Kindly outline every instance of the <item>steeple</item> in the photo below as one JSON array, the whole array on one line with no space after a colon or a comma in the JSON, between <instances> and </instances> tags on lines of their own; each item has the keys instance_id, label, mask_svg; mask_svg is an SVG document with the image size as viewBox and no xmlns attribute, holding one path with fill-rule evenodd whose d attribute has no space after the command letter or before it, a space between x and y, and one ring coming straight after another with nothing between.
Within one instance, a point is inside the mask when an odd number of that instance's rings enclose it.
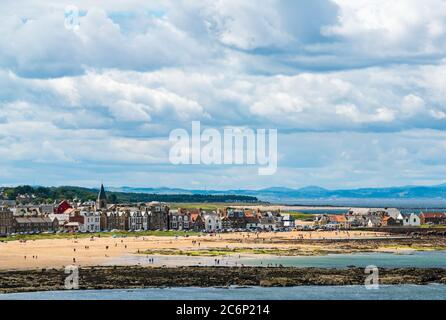
<instances>
[{"instance_id":1,"label":"steeple","mask_svg":"<svg viewBox=\"0 0 446 320\"><path fill-rule=\"evenodd\" d=\"M96 203L97 210L98 209L106 209L107 207L107 198L103 184L101 184L101 186Z\"/></svg>"}]
</instances>

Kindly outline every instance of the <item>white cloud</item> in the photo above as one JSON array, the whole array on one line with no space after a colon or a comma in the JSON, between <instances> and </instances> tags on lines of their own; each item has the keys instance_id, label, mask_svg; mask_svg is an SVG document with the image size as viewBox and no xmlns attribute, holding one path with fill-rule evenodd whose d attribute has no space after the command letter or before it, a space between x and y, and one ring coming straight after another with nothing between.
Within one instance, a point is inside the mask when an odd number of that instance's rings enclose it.
<instances>
[{"instance_id":1,"label":"white cloud","mask_svg":"<svg viewBox=\"0 0 446 320\"><path fill-rule=\"evenodd\" d=\"M55 0L44 2L24 0L19 2L0 4L0 161L10 171L0 170L0 176L14 182L14 171L21 182L33 174L49 181L60 181L66 172L73 181L93 181L82 170L96 176L103 173L118 182L124 175L113 171L124 172L130 183L142 184L154 177L185 186L190 183L191 173L196 184L218 183L220 187L241 186L251 187L275 185L318 184L381 185L387 182L438 181L444 173L444 138L446 115L446 24L446 4L439 0L370 1L362 0L264 0L261 5L248 0L202 1L83 1L72 1L81 10L80 29L73 31L64 27L64 4ZM253 177L249 168L218 168L222 178L215 183L215 171L204 168L173 168L167 164L168 147L166 143L170 130L180 127L188 129L192 120L201 120L203 125L220 128L231 126L278 128L281 142L279 149L283 162L277 175L267 180ZM19 162L29 164L29 168L19 168Z\"/></svg>"}]
</instances>

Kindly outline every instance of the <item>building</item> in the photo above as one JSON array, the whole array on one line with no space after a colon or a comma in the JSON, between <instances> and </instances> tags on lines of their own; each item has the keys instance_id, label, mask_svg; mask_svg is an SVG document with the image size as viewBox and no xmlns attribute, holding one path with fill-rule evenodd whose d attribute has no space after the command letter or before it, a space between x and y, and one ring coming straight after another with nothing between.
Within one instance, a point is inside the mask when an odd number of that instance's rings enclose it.
<instances>
[{"instance_id":1,"label":"building","mask_svg":"<svg viewBox=\"0 0 446 320\"><path fill-rule=\"evenodd\" d=\"M96 209L99 210L103 210L107 209L107 198L103 184L101 184L101 187L99 192L98 195L96 203Z\"/></svg>"},{"instance_id":2,"label":"building","mask_svg":"<svg viewBox=\"0 0 446 320\"><path fill-rule=\"evenodd\" d=\"M127 211L107 211L109 212L102 213L101 216L100 222L101 230L105 230L109 231L116 230L129 230L129 212Z\"/></svg>"},{"instance_id":3,"label":"building","mask_svg":"<svg viewBox=\"0 0 446 320\"><path fill-rule=\"evenodd\" d=\"M257 216L253 216L251 217L246 217L246 228L250 230L258 230L260 227L260 221L258 217Z\"/></svg>"},{"instance_id":4,"label":"building","mask_svg":"<svg viewBox=\"0 0 446 320\"><path fill-rule=\"evenodd\" d=\"M390 208L386 209L386 215L393 218L396 221L401 221L403 220L403 216L399 210L395 208Z\"/></svg>"},{"instance_id":5,"label":"building","mask_svg":"<svg viewBox=\"0 0 446 320\"><path fill-rule=\"evenodd\" d=\"M169 215L169 229L174 230L188 230L192 228L193 228L190 211L182 209L177 209L179 210L170 210Z\"/></svg>"},{"instance_id":6,"label":"building","mask_svg":"<svg viewBox=\"0 0 446 320\"><path fill-rule=\"evenodd\" d=\"M53 232L58 230L59 224L57 218L52 219L48 217L14 217L14 229L16 233L36 233L49 232Z\"/></svg>"},{"instance_id":7,"label":"building","mask_svg":"<svg viewBox=\"0 0 446 320\"><path fill-rule=\"evenodd\" d=\"M282 214L283 227L286 228L291 228L289 229L295 228L295 220L293 216L289 214Z\"/></svg>"},{"instance_id":8,"label":"building","mask_svg":"<svg viewBox=\"0 0 446 320\"><path fill-rule=\"evenodd\" d=\"M66 200L62 200L57 206L55 210L56 215L57 214L61 214L64 213L67 209L71 209L72 207L68 201Z\"/></svg>"},{"instance_id":9,"label":"building","mask_svg":"<svg viewBox=\"0 0 446 320\"><path fill-rule=\"evenodd\" d=\"M100 212L88 211L81 211L79 215L83 217L83 224L80 225L80 231L83 232L98 232L101 230L100 219L101 221L101 216Z\"/></svg>"},{"instance_id":10,"label":"building","mask_svg":"<svg viewBox=\"0 0 446 320\"><path fill-rule=\"evenodd\" d=\"M135 208L133 208L128 214L129 223L128 224L129 230L134 231L144 230L148 230L148 213L145 212Z\"/></svg>"},{"instance_id":11,"label":"building","mask_svg":"<svg viewBox=\"0 0 446 320\"><path fill-rule=\"evenodd\" d=\"M446 213L438 212L434 212L426 213L422 212L419 217L420 217L420 223L423 224L443 225L446 224Z\"/></svg>"},{"instance_id":12,"label":"building","mask_svg":"<svg viewBox=\"0 0 446 320\"><path fill-rule=\"evenodd\" d=\"M350 223L346 217L347 216L343 215L339 214L340 215L330 215L329 218L329 224L331 224L337 227L338 228L346 229L350 228Z\"/></svg>"},{"instance_id":13,"label":"building","mask_svg":"<svg viewBox=\"0 0 446 320\"><path fill-rule=\"evenodd\" d=\"M40 207L40 212L43 214L53 214L55 210L55 206L52 204L41 204Z\"/></svg>"},{"instance_id":14,"label":"building","mask_svg":"<svg viewBox=\"0 0 446 320\"><path fill-rule=\"evenodd\" d=\"M224 220L222 223L222 227L225 229L246 229L247 222L246 219L244 210L240 209L236 209L228 208L227 207Z\"/></svg>"},{"instance_id":15,"label":"building","mask_svg":"<svg viewBox=\"0 0 446 320\"><path fill-rule=\"evenodd\" d=\"M205 223L203 218L199 210L191 210L190 213L190 218L191 226L190 228L198 232L205 230Z\"/></svg>"},{"instance_id":16,"label":"building","mask_svg":"<svg viewBox=\"0 0 446 320\"><path fill-rule=\"evenodd\" d=\"M69 214L53 214L55 213L47 215L51 220L57 219L58 221L58 225L59 229L63 229L65 224L68 223L69 223Z\"/></svg>"},{"instance_id":17,"label":"building","mask_svg":"<svg viewBox=\"0 0 446 320\"><path fill-rule=\"evenodd\" d=\"M406 226L417 227L421 225L421 220L419 216L413 213L409 214L407 214L403 215L403 226Z\"/></svg>"},{"instance_id":18,"label":"building","mask_svg":"<svg viewBox=\"0 0 446 320\"><path fill-rule=\"evenodd\" d=\"M9 208L5 207L0 207L0 236L5 236L14 232L14 220L13 213Z\"/></svg>"},{"instance_id":19,"label":"building","mask_svg":"<svg viewBox=\"0 0 446 320\"><path fill-rule=\"evenodd\" d=\"M152 202L148 204L148 228L151 230L167 230L169 227L169 220L168 222L170 208L168 207L166 203L158 202Z\"/></svg>"},{"instance_id":20,"label":"building","mask_svg":"<svg viewBox=\"0 0 446 320\"><path fill-rule=\"evenodd\" d=\"M260 223L259 227L264 230L272 231L279 230L284 228L283 219L279 211L272 211L260 212L260 210L257 214L258 218L259 216Z\"/></svg>"},{"instance_id":21,"label":"building","mask_svg":"<svg viewBox=\"0 0 446 320\"><path fill-rule=\"evenodd\" d=\"M211 212L203 212L202 215L204 221L205 227L205 231L210 232L216 232L222 230L222 219L220 215L216 212L215 211Z\"/></svg>"},{"instance_id":22,"label":"building","mask_svg":"<svg viewBox=\"0 0 446 320\"><path fill-rule=\"evenodd\" d=\"M400 220L397 220L391 216L385 216L382 220L381 226L384 227L390 227L397 226L401 226L401 224Z\"/></svg>"},{"instance_id":23,"label":"building","mask_svg":"<svg viewBox=\"0 0 446 320\"><path fill-rule=\"evenodd\" d=\"M382 225L383 218L382 217L378 215L371 214L365 217L367 227L372 228L381 227Z\"/></svg>"}]
</instances>

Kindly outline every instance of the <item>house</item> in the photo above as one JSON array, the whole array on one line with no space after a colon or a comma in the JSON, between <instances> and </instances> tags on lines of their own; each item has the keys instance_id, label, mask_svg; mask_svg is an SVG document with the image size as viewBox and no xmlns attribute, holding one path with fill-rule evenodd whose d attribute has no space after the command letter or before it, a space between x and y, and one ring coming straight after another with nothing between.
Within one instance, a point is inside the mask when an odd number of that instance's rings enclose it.
<instances>
[{"instance_id":1,"label":"house","mask_svg":"<svg viewBox=\"0 0 446 320\"><path fill-rule=\"evenodd\" d=\"M293 216L289 214L282 214L283 227L286 228L291 228L291 229L295 227L295 220Z\"/></svg>"},{"instance_id":2,"label":"house","mask_svg":"<svg viewBox=\"0 0 446 320\"><path fill-rule=\"evenodd\" d=\"M64 212L69 212L71 213L66 213L64 214L68 214L69 217L68 222L71 223L75 222L79 224L79 231L85 231L84 225L85 221L85 217L82 215L81 214L80 210L72 209L68 209Z\"/></svg>"},{"instance_id":3,"label":"house","mask_svg":"<svg viewBox=\"0 0 446 320\"><path fill-rule=\"evenodd\" d=\"M190 216L191 228L195 231L201 231L205 230L205 222L199 210L193 210L190 212Z\"/></svg>"},{"instance_id":4,"label":"house","mask_svg":"<svg viewBox=\"0 0 446 320\"><path fill-rule=\"evenodd\" d=\"M133 231L138 230L147 230L148 228L148 213L145 212L135 208L133 208L129 213L129 220L128 227L129 225L129 230Z\"/></svg>"},{"instance_id":5,"label":"house","mask_svg":"<svg viewBox=\"0 0 446 320\"><path fill-rule=\"evenodd\" d=\"M438 212L434 212L426 213L422 212L419 217L420 217L420 223L423 224L443 225L446 224L446 213Z\"/></svg>"},{"instance_id":6,"label":"house","mask_svg":"<svg viewBox=\"0 0 446 320\"><path fill-rule=\"evenodd\" d=\"M343 228L345 229L350 227L350 223L344 215L330 215L328 216L329 220L329 224L334 227L339 228Z\"/></svg>"},{"instance_id":7,"label":"house","mask_svg":"<svg viewBox=\"0 0 446 320\"><path fill-rule=\"evenodd\" d=\"M69 222L65 224L64 225L64 229L69 232L76 232L81 231L82 225L78 222Z\"/></svg>"},{"instance_id":8,"label":"house","mask_svg":"<svg viewBox=\"0 0 446 320\"><path fill-rule=\"evenodd\" d=\"M329 223L330 222L330 218L329 215L325 214L315 215L314 221L315 225L322 226L323 226Z\"/></svg>"},{"instance_id":9,"label":"house","mask_svg":"<svg viewBox=\"0 0 446 320\"><path fill-rule=\"evenodd\" d=\"M374 215L372 214L365 217L366 225L367 227L372 228L381 227L383 218L377 215Z\"/></svg>"},{"instance_id":10,"label":"house","mask_svg":"<svg viewBox=\"0 0 446 320\"><path fill-rule=\"evenodd\" d=\"M0 236L5 236L14 232L14 220L13 213L9 208L5 207L0 207Z\"/></svg>"},{"instance_id":11,"label":"house","mask_svg":"<svg viewBox=\"0 0 446 320\"><path fill-rule=\"evenodd\" d=\"M211 212L207 212L205 210L202 214L205 226L205 230L208 232L214 232L222 230L222 219L220 215L216 212L215 211Z\"/></svg>"},{"instance_id":12,"label":"house","mask_svg":"<svg viewBox=\"0 0 446 320\"><path fill-rule=\"evenodd\" d=\"M259 228L263 230L272 231L276 229L276 222L273 217L269 216L262 216L260 219Z\"/></svg>"},{"instance_id":13,"label":"house","mask_svg":"<svg viewBox=\"0 0 446 320\"><path fill-rule=\"evenodd\" d=\"M387 216L391 217L396 221L401 221L403 220L403 216L399 210L395 208L387 208L389 209L385 209L386 213Z\"/></svg>"},{"instance_id":14,"label":"house","mask_svg":"<svg viewBox=\"0 0 446 320\"><path fill-rule=\"evenodd\" d=\"M114 230L128 230L129 221L128 216L129 218L129 212L127 211L123 211L119 210L121 211L109 211L101 214L100 223L101 230L105 230L109 231Z\"/></svg>"},{"instance_id":15,"label":"house","mask_svg":"<svg viewBox=\"0 0 446 320\"><path fill-rule=\"evenodd\" d=\"M53 219L46 217L14 217L14 229L16 233L34 233L49 232L53 232L57 230L59 225L57 218Z\"/></svg>"},{"instance_id":16,"label":"house","mask_svg":"<svg viewBox=\"0 0 446 320\"><path fill-rule=\"evenodd\" d=\"M419 216L413 213L409 214L407 214L403 215L403 224L404 226L408 226L417 227L421 225L421 220Z\"/></svg>"},{"instance_id":17,"label":"house","mask_svg":"<svg viewBox=\"0 0 446 320\"><path fill-rule=\"evenodd\" d=\"M169 229L174 230L188 230L193 227L192 226L190 214L190 212L186 210L182 209L177 209L179 210L170 210L169 215Z\"/></svg>"},{"instance_id":18,"label":"house","mask_svg":"<svg viewBox=\"0 0 446 320\"><path fill-rule=\"evenodd\" d=\"M169 221L168 221L170 209L166 203L158 202L152 202L148 204L148 228L151 230L167 230L169 227Z\"/></svg>"},{"instance_id":19,"label":"house","mask_svg":"<svg viewBox=\"0 0 446 320\"><path fill-rule=\"evenodd\" d=\"M284 225L283 221L283 217L281 216L280 212L276 211L268 211L264 212L258 211L257 215L258 215L260 221L260 225L259 227L264 230L272 231L274 230L283 229Z\"/></svg>"},{"instance_id":20,"label":"house","mask_svg":"<svg viewBox=\"0 0 446 320\"><path fill-rule=\"evenodd\" d=\"M67 214L56 214L52 213L47 215L53 222L55 218L56 219L58 220L58 229L63 229L65 224L69 222L69 215Z\"/></svg>"},{"instance_id":21,"label":"house","mask_svg":"<svg viewBox=\"0 0 446 320\"><path fill-rule=\"evenodd\" d=\"M64 200L57 205L57 206L55 210L56 215L57 214L61 214L65 212L68 209L72 208L68 201Z\"/></svg>"},{"instance_id":22,"label":"house","mask_svg":"<svg viewBox=\"0 0 446 320\"><path fill-rule=\"evenodd\" d=\"M400 226L401 224L400 220L397 220L391 216L385 216L382 220L381 226L383 227Z\"/></svg>"},{"instance_id":23,"label":"house","mask_svg":"<svg viewBox=\"0 0 446 320\"><path fill-rule=\"evenodd\" d=\"M225 213L225 217L227 217L227 219L225 219L225 223L224 229L246 229L247 222L246 219L244 210L240 209L238 209L226 208Z\"/></svg>"},{"instance_id":24,"label":"house","mask_svg":"<svg viewBox=\"0 0 446 320\"><path fill-rule=\"evenodd\" d=\"M83 223L80 227L80 231L85 232L98 232L101 230L100 227L100 221L101 217L100 212L88 211L81 211L79 215L83 217Z\"/></svg>"},{"instance_id":25,"label":"house","mask_svg":"<svg viewBox=\"0 0 446 320\"><path fill-rule=\"evenodd\" d=\"M44 204L40 205L40 212L43 214L53 214L55 210L55 206L52 204Z\"/></svg>"},{"instance_id":26,"label":"house","mask_svg":"<svg viewBox=\"0 0 446 320\"><path fill-rule=\"evenodd\" d=\"M250 217L246 217L246 228L250 230L258 230L260 227L260 220L257 216L254 216Z\"/></svg>"}]
</instances>

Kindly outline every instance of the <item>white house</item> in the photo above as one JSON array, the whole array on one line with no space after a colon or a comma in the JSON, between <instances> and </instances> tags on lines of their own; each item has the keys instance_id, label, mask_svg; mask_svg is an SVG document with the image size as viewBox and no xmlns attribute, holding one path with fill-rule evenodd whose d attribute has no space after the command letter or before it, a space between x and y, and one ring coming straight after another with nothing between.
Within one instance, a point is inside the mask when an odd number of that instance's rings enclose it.
<instances>
[{"instance_id":1,"label":"white house","mask_svg":"<svg viewBox=\"0 0 446 320\"><path fill-rule=\"evenodd\" d=\"M284 229L285 228L294 228L295 226L295 219L289 214L282 214L282 220Z\"/></svg>"},{"instance_id":2,"label":"white house","mask_svg":"<svg viewBox=\"0 0 446 320\"><path fill-rule=\"evenodd\" d=\"M84 217L84 223L79 226L81 232L99 232L100 230L100 214L99 212L87 211L82 211L81 210L80 215Z\"/></svg>"},{"instance_id":3,"label":"white house","mask_svg":"<svg viewBox=\"0 0 446 320\"><path fill-rule=\"evenodd\" d=\"M205 224L205 230L209 232L212 232L217 231L222 229L222 219L219 214L215 213L217 212L214 212L210 213L205 213L203 216L203 217Z\"/></svg>"},{"instance_id":4,"label":"white house","mask_svg":"<svg viewBox=\"0 0 446 320\"><path fill-rule=\"evenodd\" d=\"M386 211L387 215L391 217L395 220L397 221L401 221L403 220L403 216L399 210L395 208L388 208Z\"/></svg>"},{"instance_id":5,"label":"white house","mask_svg":"<svg viewBox=\"0 0 446 320\"><path fill-rule=\"evenodd\" d=\"M413 213L409 214L403 216L403 226L419 226L421 225L421 221L419 216Z\"/></svg>"}]
</instances>

